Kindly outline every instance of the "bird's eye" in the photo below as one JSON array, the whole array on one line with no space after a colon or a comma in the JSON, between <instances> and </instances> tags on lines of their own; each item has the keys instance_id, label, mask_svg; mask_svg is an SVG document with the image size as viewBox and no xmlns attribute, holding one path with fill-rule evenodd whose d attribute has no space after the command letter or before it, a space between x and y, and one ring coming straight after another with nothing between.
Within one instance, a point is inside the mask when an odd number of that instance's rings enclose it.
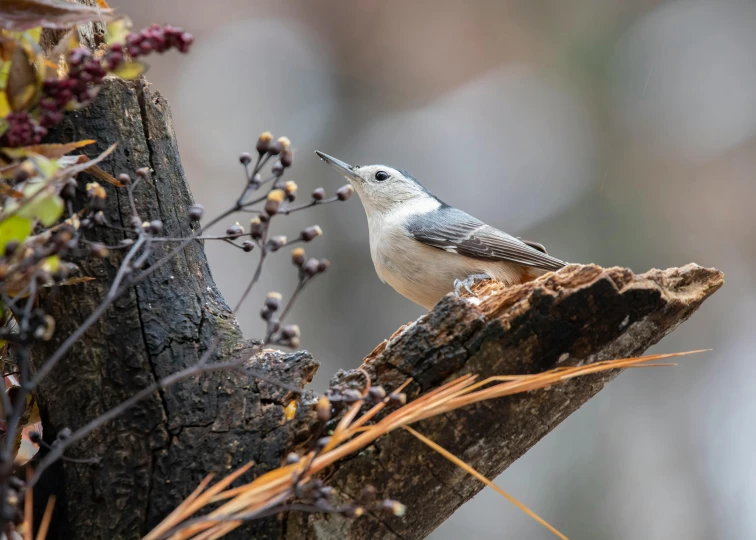
<instances>
[{"instance_id":1,"label":"bird's eye","mask_svg":"<svg viewBox=\"0 0 756 540\"><path fill-rule=\"evenodd\" d=\"M375 175L375 179L378 181L383 181L389 178L389 174L387 172L383 171L378 171Z\"/></svg>"}]
</instances>

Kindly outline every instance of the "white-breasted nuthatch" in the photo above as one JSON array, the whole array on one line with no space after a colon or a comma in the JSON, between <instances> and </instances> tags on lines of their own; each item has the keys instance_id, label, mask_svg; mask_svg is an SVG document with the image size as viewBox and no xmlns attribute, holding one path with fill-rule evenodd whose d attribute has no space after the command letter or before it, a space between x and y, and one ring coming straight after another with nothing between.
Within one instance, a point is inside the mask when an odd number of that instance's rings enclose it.
<instances>
[{"instance_id":1,"label":"white-breasted nuthatch","mask_svg":"<svg viewBox=\"0 0 756 540\"><path fill-rule=\"evenodd\" d=\"M405 297L429 310L446 294L453 290L458 294L462 287L467 288L477 279L493 278L507 284L516 284L531 280L547 272L561 269L566 263L548 255L542 245L520 240L484 223L464 212L446 204L432 194L407 172L383 165L353 166L318 151L320 158L344 175L353 186L361 200L368 219L371 255L378 277Z\"/></svg>"}]
</instances>

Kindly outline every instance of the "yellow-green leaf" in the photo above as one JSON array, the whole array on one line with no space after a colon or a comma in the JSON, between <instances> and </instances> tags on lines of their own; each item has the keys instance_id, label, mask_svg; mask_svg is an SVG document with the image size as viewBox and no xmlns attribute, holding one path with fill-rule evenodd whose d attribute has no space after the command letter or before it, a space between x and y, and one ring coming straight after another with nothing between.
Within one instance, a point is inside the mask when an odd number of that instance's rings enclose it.
<instances>
[{"instance_id":1,"label":"yellow-green leaf","mask_svg":"<svg viewBox=\"0 0 756 540\"><path fill-rule=\"evenodd\" d=\"M42 177L46 179L52 178L59 169L57 161L48 159L42 155L34 154L30 154L29 157L37 170Z\"/></svg>"},{"instance_id":2,"label":"yellow-green leaf","mask_svg":"<svg viewBox=\"0 0 756 540\"><path fill-rule=\"evenodd\" d=\"M47 272L52 273L56 272L60 267L60 260L57 255L53 255L48 257L44 259L41 265L42 270Z\"/></svg>"},{"instance_id":3,"label":"yellow-green leaf","mask_svg":"<svg viewBox=\"0 0 756 540\"><path fill-rule=\"evenodd\" d=\"M31 219L38 219L44 226L48 227L57 222L63 213L64 209L64 204L61 198L52 189L50 192L37 196L19 210L18 215L24 217Z\"/></svg>"},{"instance_id":4,"label":"yellow-green leaf","mask_svg":"<svg viewBox=\"0 0 756 540\"><path fill-rule=\"evenodd\" d=\"M136 79L143 74L146 70L146 65L139 62L132 61L124 63L117 69L112 73L126 80Z\"/></svg>"},{"instance_id":5,"label":"yellow-green leaf","mask_svg":"<svg viewBox=\"0 0 756 540\"><path fill-rule=\"evenodd\" d=\"M106 42L109 46L115 43L124 43L128 34L129 34L132 24L130 20L126 17L121 17L108 23L106 27Z\"/></svg>"},{"instance_id":6,"label":"yellow-green leaf","mask_svg":"<svg viewBox=\"0 0 756 540\"><path fill-rule=\"evenodd\" d=\"M37 71L33 63L33 54L20 44L17 44L14 51L6 86L6 96L11 109L14 111L20 111L24 110L31 104L34 99L38 89L38 82Z\"/></svg>"},{"instance_id":7,"label":"yellow-green leaf","mask_svg":"<svg viewBox=\"0 0 756 540\"><path fill-rule=\"evenodd\" d=\"M38 44L41 37L42 29L41 25L36 27L28 30L27 29L26 33L31 41Z\"/></svg>"},{"instance_id":8,"label":"yellow-green leaf","mask_svg":"<svg viewBox=\"0 0 756 540\"><path fill-rule=\"evenodd\" d=\"M18 215L14 215L5 219L0 222L0 255L4 255L7 243L11 241L23 242L28 237L32 230L32 221Z\"/></svg>"}]
</instances>

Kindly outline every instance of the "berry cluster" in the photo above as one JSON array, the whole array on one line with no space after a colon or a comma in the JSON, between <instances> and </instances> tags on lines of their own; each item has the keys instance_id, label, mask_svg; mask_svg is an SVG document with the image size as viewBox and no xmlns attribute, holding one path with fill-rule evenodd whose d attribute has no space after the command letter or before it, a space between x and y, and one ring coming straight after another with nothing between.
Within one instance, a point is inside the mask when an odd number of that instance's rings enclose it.
<instances>
[{"instance_id":1,"label":"berry cluster","mask_svg":"<svg viewBox=\"0 0 756 540\"><path fill-rule=\"evenodd\" d=\"M37 144L41 143L43 137L47 134L47 130L36 123L27 112L12 112L6 118L9 126L0 143L4 146L16 147Z\"/></svg>"},{"instance_id":2,"label":"berry cluster","mask_svg":"<svg viewBox=\"0 0 756 540\"><path fill-rule=\"evenodd\" d=\"M186 53L193 42L193 36L181 28L170 25L162 26L154 24L136 33L130 33L126 39L126 50L133 59L153 52L162 53L172 48L176 49L182 53Z\"/></svg>"},{"instance_id":3,"label":"berry cluster","mask_svg":"<svg viewBox=\"0 0 756 540\"><path fill-rule=\"evenodd\" d=\"M99 59L93 58L91 52L85 48L76 48L69 52L67 59L69 67L68 76L62 79L49 78L43 82L39 121L40 125L47 128L55 125L63 120L63 113L68 103L74 100L80 104L85 104L91 101L96 96L96 89L102 82L107 72Z\"/></svg>"},{"instance_id":4,"label":"berry cluster","mask_svg":"<svg viewBox=\"0 0 756 540\"><path fill-rule=\"evenodd\" d=\"M87 104L95 98L98 88L108 72L117 70L126 60L126 54L133 59L155 52L161 53L174 48L183 53L188 52L194 37L179 27L152 25L138 33L132 33L127 36L125 46L118 43L112 45L102 58L95 58L87 48L77 48L70 51L67 57L69 69L67 76L61 79L50 78L43 81L39 110L38 122L34 120L28 112L14 112L7 117L10 127L0 141L1 146L15 147L38 144L47 133L47 129L61 122L66 107L73 101L80 105Z\"/></svg>"}]
</instances>

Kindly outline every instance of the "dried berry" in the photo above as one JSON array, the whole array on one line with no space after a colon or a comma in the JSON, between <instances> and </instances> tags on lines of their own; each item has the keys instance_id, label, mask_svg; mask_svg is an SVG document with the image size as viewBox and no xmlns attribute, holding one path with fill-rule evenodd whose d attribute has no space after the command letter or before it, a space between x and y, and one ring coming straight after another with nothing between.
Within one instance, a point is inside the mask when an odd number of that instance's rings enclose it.
<instances>
[{"instance_id":1,"label":"dried berry","mask_svg":"<svg viewBox=\"0 0 756 540\"><path fill-rule=\"evenodd\" d=\"M286 195L286 199L291 202L295 200L296 194L298 188L297 184L293 181L288 181L284 183L283 189Z\"/></svg>"},{"instance_id":2,"label":"dried berry","mask_svg":"<svg viewBox=\"0 0 756 540\"><path fill-rule=\"evenodd\" d=\"M304 264L305 260L305 249L301 248L296 248L291 252L292 258L292 263L300 268Z\"/></svg>"},{"instance_id":3,"label":"dried berry","mask_svg":"<svg viewBox=\"0 0 756 540\"><path fill-rule=\"evenodd\" d=\"M380 511L384 514L390 516L403 517L406 513L406 506L399 502L394 500L386 499L381 502L380 507Z\"/></svg>"},{"instance_id":4,"label":"dried berry","mask_svg":"<svg viewBox=\"0 0 756 540\"><path fill-rule=\"evenodd\" d=\"M192 221L200 221L203 215L204 211L204 207L200 204L195 204L190 207L189 212L189 216Z\"/></svg>"},{"instance_id":5,"label":"dried berry","mask_svg":"<svg viewBox=\"0 0 756 540\"><path fill-rule=\"evenodd\" d=\"M281 189L274 189L268 194L267 199L265 205L265 212L270 216L274 215L278 212L279 208L285 197L285 192Z\"/></svg>"},{"instance_id":6,"label":"dried berry","mask_svg":"<svg viewBox=\"0 0 756 540\"><path fill-rule=\"evenodd\" d=\"M263 132L259 137L256 145L256 149L260 155L264 154L269 151L270 144L272 140L272 136L270 132Z\"/></svg>"},{"instance_id":7,"label":"dried berry","mask_svg":"<svg viewBox=\"0 0 756 540\"><path fill-rule=\"evenodd\" d=\"M358 391L354 389L345 389L342 394L345 402L350 403L354 403L362 400L363 398L362 394Z\"/></svg>"},{"instance_id":8,"label":"dried berry","mask_svg":"<svg viewBox=\"0 0 756 540\"><path fill-rule=\"evenodd\" d=\"M244 152L240 155L239 160L243 165L248 165L251 161L251 156L248 152Z\"/></svg>"},{"instance_id":9,"label":"dried berry","mask_svg":"<svg viewBox=\"0 0 756 540\"><path fill-rule=\"evenodd\" d=\"M302 268L306 275L311 277L317 274L318 272L319 260L312 258L305 262Z\"/></svg>"},{"instance_id":10,"label":"dried berry","mask_svg":"<svg viewBox=\"0 0 756 540\"><path fill-rule=\"evenodd\" d=\"M285 339L290 339L296 337L300 337L300 330L297 325L291 324L293 325L285 325L281 330L281 336Z\"/></svg>"},{"instance_id":11,"label":"dried berry","mask_svg":"<svg viewBox=\"0 0 756 540\"><path fill-rule=\"evenodd\" d=\"M277 311L280 307L280 303L282 299L282 295L278 292L272 291L267 294L265 300L265 307L273 312Z\"/></svg>"},{"instance_id":12,"label":"dried berry","mask_svg":"<svg viewBox=\"0 0 756 540\"><path fill-rule=\"evenodd\" d=\"M226 234L229 236L236 237L240 236L244 234L244 229L237 221L236 223L227 228Z\"/></svg>"},{"instance_id":13,"label":"dried berry","mask_svg":"<svg viewBox=\"0 0 756 540\"><path fill-rule=\"evenodd\" d=\"M346 517L353 518L362 516L364 512L364 508L360 506L354 506L350 505L345 507L341 509L341 514Z\"/></svg>"},{"instance_id":14,"label":"dried berry","mask_svg":"<svg viewBox=\"0 0 756 540\"><path fill-rule=\"evenodd\" d=\"M163 222L159 220L151 220L149 228L149 232L152 234L158 234L162 232L163 228Z\"/></svg>"},{"instance_id":15,"label":"dried berry","mask_svg":"<svg viewBox=\"0 0 756 540\"><path fill-rule=\"evenodd\" d=\"M324 199L325 197L325 192L324 188L320 187L319 187L312 191L312 199L316 201L320 201Z\"/></svg>"},{"instance_id":16,"label":"dried berry","mask_svg":"<svg viewBox=\"0 0 756 540\"><path fill-rule=\"evenodd\" d=\"M305 228L300 232L300 237L303 241L308 242L319 236L323 234L322 229L318 225L314 225Z\"/></svg>"},{"instance_id":17,"label":"dried berry","mask_svg":"<svg viewBox=\"0 0 756 540\"><path fill-rule=\"evenodd\" d=\"M349 184L347 184L338 189L336 193L337 198L341 201L346 201L352 196L354 192L354 188Z\"/></svg>"},{"instance_id":18,"label":"dried berry","mask_svg":"<svg viewBox=\"0 0 756 540\"><path fill-rule=\"evenodd\" d=\"M63 199L70 200L74 199L76 195L77 183L75 179L69 178L65 183L61 189L60 195Z\"/></svg>"},{"instance_id":19,"label":"dried berry","mask_svg":"<svg viewBox=\"0 0 756 540\"><path fill-rule=\"evenodd\" d=\"M275 140L277 141L270 141L267 148L267 152L271 155L276 155L280 154L283 150L283 146L279 140Z\"/></svg>"},{"instance_id":20,"label":"dried berry","mask_svg":"<svg viewBox=\"0 0 756 540\"><path fill-rule=\"evenodd\" d=\"M246 241L242 243L242 249L246 252L250 252L254 249L255 245L252 241Z\"/></svg>"},{"instance_id":21,"label":"dried berry","mask_svg":"<svg viewBox=\"0 0 756 540\"><path fill-rule=\"evenodd\" d=\"M264 231L264 226L259 218L252 218L249 223L250 229L250 234L252 238L256 240L262 238Z\"/></svg>"},{"instance_id":22,"label":"dried berry","mask_svg":"<svg viewBox=\"0 0 756 540\"><path fill-rule=\"evenodd\" d=\"M368 392L368 396L372 401L377 402L382 401L386 396L386 391L380 386L372 386Z\"/></svg>"},{"instance_id":23,"label":"dried berry","mask_svg":"<svg viewBox=\"0 0 756 540\"><path fill-rule=\"evenodd\" d=\"M269 239L268 245L269 249L273 252L277 251L286 245L287 241L287 237L283 235L277 235Z\"/></svg>"},{"instance_id":24,"label":"dried berry","mask_svg":"<svg viewBox=\"0 0 756 540\"><path fill-rule=\"evenodd\" d=\"M102 244L98 243L94 243L89 246L90 252L93 256L100 258L104 258L108 256L108 251L106 247Z\"/></svg>"},{"instance_id":25,"label":"dried berry","mask_svg":"<svg viewBox=\"0 0 756 540\"><path fill-rule=\"evenodd\" d=\"M316 405L316 409L317 417L320 422L326 422L330 420L331 416L331 404L327 397L323 396L319 398L319 399Z\"/></svg>"},{"instance_id":26,"label":"dried berry","mask_svg":"<svg viewBox=\"0 0 756 540\"><path fill-rule=\"evenodd\" d=\"M402 393L391 393L389 396L389 404L395 406L402 406L406 404L406 394Z\"/></svg>"},{"instance_id":27,"label":"dried berry","mask_svg":"<svg viewBox=\"0 0 756 540\"><path fill-rule=\"evenodd\" d=\"M293 161L293 151L289 149L284 149L281 154L280 161L284 168L292 166Z\"/></svg>"},{"instance_id":28,"label":"dried berry","mask_svg":"<svg viewBox=\"0 0 756 540\"><path fill-rule=\"evenodd\" d=\"M318 273L322 273L326 271L330 268L331 262L327 259L321 259L318 263L318 267L317 269Z\"/></svg>"}]
</instances>

